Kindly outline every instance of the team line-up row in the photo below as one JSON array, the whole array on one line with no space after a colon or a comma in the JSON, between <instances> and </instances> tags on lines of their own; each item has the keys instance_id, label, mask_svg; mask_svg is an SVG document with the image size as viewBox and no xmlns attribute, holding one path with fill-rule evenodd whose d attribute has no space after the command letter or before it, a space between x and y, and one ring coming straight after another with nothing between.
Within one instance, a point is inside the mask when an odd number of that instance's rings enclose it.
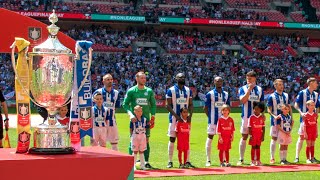
<instances>
[{"instance_id":1,"label":"team line-up row","mask_svg":"<svg viewBox=\"0 0 320 180\"><path fill-rule=\"evenodd\" d=\"M154 126L156 110L156 102L153 90L145 86L146 80L146 75L142 72L138 72L135 77L137 84L127 91L122 105L130 117L130 125L131 139L129 147L129 153L134 155L135 162L139 153L141 169L147 169L152 168L149 162L150 148L149 141L150 131ZM166 95L166 107L169 112L169 121L168 134L169 138L168 149L168 168L173 168L173 159L174 144L177 138L177 145L180 168L194 167L189 160L190 149L189 142L191 122L193 113L192 92L185 84L185 74L179 73L175 76L176 84L168 89ZM242 136L239 145L239 150L240 158L237 165L242 165L244 162L244 155L248 137L251 147L251 166L261 165L260 156L260 146L265 137L265 117L263 113L265 109L264 100L264 96L262 88L256 85L256 74L253 70L246 74L247 84L238 89L238 94L242 110L241 117L242 121L240 131ZM204 110L208 118L208 127L207 129L208 137L206 141L206 153L207 159L206 166L211 166L211 156L212 140L214 135L218 135L218 139L219 159L222 166L230 166L229 159L229 152L234 136L235 129L233 119L229 117L230 109L230 102L228 92L223 90L223 79L220 77L215 77L214 82L215 88L207 93ZM118 142L119 138L115 115L115 108L120 107L119 92L112 87L113 81L112 74L108 74L103 77L104 86L93 93L94 106L92 108L92 116L94 121L92 145L106 146L106 142L110 142L113 150L118 150ZM271 128L270 129L271 140L270 147L270 164L274 164L276 147L277 141L280 145L280 164L290 164L287 160L287 153L288 145L292 143L291 132L293 124L291 104L288 94L284 92L284 87L283 80L277 78L274 82L275 91L268 97L267 106L267 110L270 115ZM319 104L318 95L315 91L318 87L318 83L316 79L311 77L307 81L308 87L299 92L294 104L294 108L299 112L300 118L299 137L296 146L296 156L295 163L299 162L299 156L304 140L307 140L306 156L307 154L307 163L320 163L314 156L314 147L315 141L318 135L317 129L317 117ZM60 123L67 123L65 115L61 114L57 117ZM59 109L67 115L67 109L63 107Z\"/></svg>"}]
</instances>

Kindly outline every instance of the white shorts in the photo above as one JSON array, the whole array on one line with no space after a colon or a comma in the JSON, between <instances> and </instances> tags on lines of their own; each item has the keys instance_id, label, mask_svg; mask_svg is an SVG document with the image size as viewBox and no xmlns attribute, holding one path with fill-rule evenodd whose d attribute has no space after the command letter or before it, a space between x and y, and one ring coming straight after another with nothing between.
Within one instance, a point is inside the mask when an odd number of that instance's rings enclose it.
<instances>
[{"instance_id":1,"label":"white shorts","mask_svg":"<svg viewBox=\"0 0 320 180\"><path fill-rule=\"evenodd\" d=\"M215 135L216 133L216 129L217 125L213 124L208 124L208 126L207 131L208 135Z\"/></svg>"},{"instance_id":2,"label":"white shorts","mask_svg":"<svg viewBox=\"0 0 320 180\"><path fill-rule=\"evenodd\" d=\"M248 123L248 118L244 118L243 117L242 122L240 129L240 133L243 134L249 134Z\"/></svg>"},{"instance_id":3,"label":"white shorts","mask_svg":"<svg viewBox=\"0 0 320 180\"><path fill-rule=\"evenodd\" d=\"M113 126L107 126L107 141L113 144L117 144L119 140L118 129L116 124L113 124Z\"/></svg>"},{"instance_id":4,"label":"white shorts","mask_svg":"<svg viewBox=\"0 0 320 180\"><path fill-rule=\"evenodd\" d=\"M299 135L304 135L304 122L301 122L300 125L298 132Z\"/></svg>"},{"instance_id":5,"label":"white shorts","mask_svg":"<svg viewBox=\"0 0 320 180\"><path fill-rule=\"evenodd\" d=\"M135 152L135 151L139 151L142 152L146 150L147 149L146 136L145 134L137 134L133 133L131 137L131 150Z\"/></svg>"},{"instance_id":6,"label":"white shorts","mask_svg":"<svg viewBox=\"0 0 320 180\"><path fill-rule=\"evenodd\" d=\"M167 135L170 137L174 137L175 138L176 137L176 133L175 129L176 123L169 123L168 131Z\"/></svg>"},{"instance_id":7,"label":"white shorts","mask_svg":"<svg viewBox=\"0 0 320 180\"><path fill-rule=\"evenodd\" d=\"M292 143L292 139L290 134L289 136L284 133L281 131L279 131L278 136L278 141L280 145L288 145Z\"/></svg>"},{"instance_id":8,"label":"white shorts","mask_svg":"<svg viewBox=\"0 0 320 180\"><path fill-rule=\"evenodd\" d=\"M271 126L270 129L270 136L275 137L277 138L279 133L278 127L276 126Z\"/></svg>"},{"instance_id":9,"label":"white shorts","mask_svg":"<svg viewBox=\"0 0 320 180\"><path fill-rule=\"evenodd\" d=\"M98 146L99 145L105 147L106 145L107 136L106 135L107 131L107 127L93 127L93 137L94 137L92 141L92 145L94 146Z\"/></svg>"}]
</instances>

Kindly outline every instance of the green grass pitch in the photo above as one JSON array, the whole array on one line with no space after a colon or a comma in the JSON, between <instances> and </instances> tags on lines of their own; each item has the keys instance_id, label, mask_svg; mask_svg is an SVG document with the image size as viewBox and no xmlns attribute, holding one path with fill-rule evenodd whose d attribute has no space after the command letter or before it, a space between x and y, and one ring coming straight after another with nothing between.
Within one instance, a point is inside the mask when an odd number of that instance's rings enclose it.
<instances>
[{"instance_id":1,"label":"green grass pitch","mask_svg":"<svg viewBox=\"0 0 320 180\"><path fill-rule=\"evenodd\" d=\"M151 149L150 160L150 164L156 168L165 169L168 161L167 145L169 139L167 135L168 123L168 113L162 108L159 113L156 114L155 128L151 130L150 145ZM196 167L205 167L206 157L205 144L207 136L207 118L201 109L197 109L198 113L194 113L192 120L192 128L190 138L190 147L191 151L190 156L190 160ZM244 178L253 179L257 178L262 179L270 179L268 178L279 179L295 178L302 179L317 179L320 175L320 171L312 171L310 172L299 172L277 173L260 173L236 175L225 175L180 177L152 178L153 179L195 179L227 179ZM129 134L129 119L127 114L121 111L116 114L120 140L119 143L119 151L127 153L128 151L128 147L130 139ZM241 121L240 116L239 109L236 109L229 115L234 119L236 131L235 132L235 136L230 153L230 164L235 165L239 158L238 145L241 136L239 130ZM265 140L262 144L261 149L261 160L263 164L269 165L270 154L269 151L270 140L269 131L270 125L269 114L266 113L266 133ZM297 132L299 125L299 114L294 112L293 118L294 116L295 124L292 133L292 137L293 141L291 145L289 145L287 158L289 162L293 162L295 155L295 146L298 136ZM218 151L216 147L217 145L217 136L213 137L211 161L213 167L218 167L219 165ZM10 142L12 147L16 147L17 134L15 129L10 129ZM306 163L305 148L306 144L305 141L300 154L300 163ZM247 145L245 156L245 162L248 166L250 162L250 151L251 147ZM315 157L320 158L320 145L319 140L316 140ZM176 146L175 145L174 157L173 159L174 167L177 168L179 163L178 162ZM279 165L279 150L277 146L276 157L277 165ZM89 145L89 139L85 137L85 145ZM108 144L107 148L110 148L110 144Z\"/></svg>"}]
</instances>

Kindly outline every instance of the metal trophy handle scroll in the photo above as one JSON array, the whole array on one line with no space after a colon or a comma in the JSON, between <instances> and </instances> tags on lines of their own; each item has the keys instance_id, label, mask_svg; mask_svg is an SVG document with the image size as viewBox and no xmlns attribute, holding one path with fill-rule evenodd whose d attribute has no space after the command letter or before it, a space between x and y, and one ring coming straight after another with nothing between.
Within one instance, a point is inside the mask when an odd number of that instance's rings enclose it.
<instances>
[{"instance_id":1,"label":"metal trophy handle scroll","mask_svg":"<svg viewBox=\"0 0 320 180\"><path fill-rule=\"evenodd\" d=\"M75 153L75 149L70 146L70 136L68 126L61 125L57 120L56 117L59 108L67 104L70 100L73 83L74 67L75 56L72 51L59 42L57 35L59 31L59 27L54 24L59 20L53 9L53 13L50 15L49 20L52 24L48 26L49 36L47 40L41 44L34 47L31 53L28 53L28 57L30 72L29 74L30 78L30 89L33 99L30 98L34 103L41 107L45 107L48 112L48 118L46 122L37 126L34 133L35 143L35 147L29 149L29 153L34 154L68 154ZM20 84L19 78L15 68L15 59L13 54L12 56L12 62L16 77ZM85 77L82 83L83 85L90 71L92 57L89 57L89 67ZM15 43L12 47L14 54Z\"/></svg>"}]
</instances>

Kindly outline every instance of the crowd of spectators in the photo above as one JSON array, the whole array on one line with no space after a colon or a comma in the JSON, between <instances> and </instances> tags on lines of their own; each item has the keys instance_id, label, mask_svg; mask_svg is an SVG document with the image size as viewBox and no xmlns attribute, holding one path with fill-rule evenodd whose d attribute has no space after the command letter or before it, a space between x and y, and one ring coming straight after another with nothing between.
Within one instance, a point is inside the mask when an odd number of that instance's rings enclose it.
<instances>
[{"instance_id":1,"label":"crowd of spectators","mask_svg":"<svg viewBox=\"0 0 320 180\"><path fill-rule=\"evenodd\" d=\"M7 94L13 91L14 89L14 73L12 69L12 63L10 58L11 58L9 54L0 54L0 87L4 94Z\"/></svg>"},{"instance_id":2,"label":"crowd of spectators","mask_svg":"<svg viewBox=\"0 0 320 180\"><path fill-rule=\"evenodd\" d=\"M279 16L283 16L281 13L276 11L271 13L266 12L262 11L263 12L253 10L245 9L230 8L226 9L220 4L215 5L213 6L193 7L189 5L184 5L173 7L162 7L158 5L142 5L140 9L140 14L148 17L171 16L175 17L198 18L211 18L216 19L239 20L244 20L267 21L278 21L274 17L275 15Z\"/></svg>"},{"instance_id":3,"label":"crowd of spectators","mask_svg":"<svg viewBox=\"0 0 320 180\"><path fill-rule=\"evenodd\" d=\"M241 52L224 56L220 55L210 54L200 56L195 53L191 53L186 55L176 54L159 54L153 49L140 49L132 52L105 53L95 54L94 58L93 77L98 80L92 84L94 89L102 86L102 76L109 72L113 72L115 79L115 84L123 97L126 90L134 84L134 76L137 71L143 71L147 72L148 78L148 85L154 89L158 97L163 99L167 88L171 86L174 82L173 78L176 73L182 71L186 73L188 85L195 88L197 92L204 93L208 92L213 86L213 80L216 75L222 76L225 80L225 87L230 93L233 100L237 99L237 88L245 83L245 73L252 69L256 70L259 74L258 83L265 89L267 94L273 87L272 81L276 78L281 78L285 80L285 86L287 91L293 98L299 90L305 86L305 81L307 77L313 75L320 76L320 69L319 64L320 60L318 55L310 56L296 57L286 54L281 57L263 57L255 53L250 56L246 56ZM220 50L222 44L235 44L242 45L247 44L256 46L257 48L268 49L268 44L278 43L281 46L290 45L295 48L302 46L307 46L308 38L302 35L291 34L283 36L275 35L259 35L251 33L208 33L200 31L196 29L188 30L175 30L171 29L159 31L154 29L147 29L139 30L130 28L125 31L121 31L122 37L133 37L130 42L137 41L155 41L166 50L190 48L196 50ZM90 36L80 36L79 39L100 39L101 31L109 32L107 36L118 35L119 31L114 30L109 27L92 27L92 30L86 29L79 30L84 34L88 31L93 31Z\"/></svg>"},{"instance_id":4,"label":"crowd of spectators","mask_svg":"<svg viewBox=\"0 0 320 180\"><path fill-rule=\"evenodd\" d=\"M48 1L42 0L0 0L0 7L1 7L16 11L33 11L40 12L47 11L52 12L53 8L57 12L61 12L84 13L88 13L117 14L136 15L139 13L135 9L134 5L131 1L127 4L113 4L102 2L99 4L95 4L91 2L85 2L87 3L79 2L68 2L61 0L46 0Z\"/></svg>"},{"instance_id":5,"label":"crowd of spectators","mask_svg":"<svg viewBox=\"0 0 320 180\"><path fill-rule=\"evenodd\" d=\"M2 7L17 11L52 11L53 8L58 12L87 13L117 14L134 15L142 15L157 20L161 16L185 17L190 18L211 18L218 19L241 20L271 21L278 20L271 16L263 12L252 10L234 8L225 9L222 4L214 4L200 5L197 0L193 1L185 1L177 0L172 3L179 3L173 7L164 7L160 4L169 4L172 2L159 1L150 2L155 4L144 4L136 6L131 0L128 4L108 4L108 2L101 2L101 4L95 4L91 2L84 3L82 2L67 2L60 0L53 0L49 1L39 0L0 0L0 7ZM282 14L279 11L278 14ZM196 4L196 6L192 5Z\"/></svg>"},{"instance_id":6,"label":"crowd of spectators","mask_svg":"<svg viewBox=\"0 0 320 180\"><path fill-rule=\"evenodd\" d=\"M285 80L285 89L289 94L291 98L295 97L298 91L305 87L306 83L306 79L310 76L320 77L320 60L319 55L307 55L295 57L288 54L278 57L273 57L263 56L253 53L247 56L243 51L229 53L224 55L220 54L214 54L198 55L195 50L187 55L159 53L155 48L139 48L129 52L104 53L98 52L94 53L93 58L93 65L91 69L93 90L102 86L102 77L107 73L112 73L114 77L115 88L120 91L120 97L124 97L125 91L135 83L134 78L135 73L139 71L145 71L149 80L147 85L154 89L158 99L164 99L166 90L170 86L175 82L173 78L177 72L184 72L186 75L187 85L193 88L196 100L199 94L204 94L213 88L213 80L215 76L221 76L225 81L224 87L230 94L233 100L237 100L237 89L245 83L245 73L252 69L258 72L258 77L257 82L264 89L267 95L272 89L274 79L281 78ZM273 43L277 43L282 46L291 43L293 47L306 46L308 41L307 37L292 34L284 36L274 35L260 35L242 32L226 33L209 33L196 30L198 29L186 30L171 30L173 29L159 31L154 29L143 29L139 30L132 28L125 30L115 30L107 26L93 26L95 27L85 28L75 27L66 33L77 40L88 40L98 43L121 48L131 46L134 41L154 41L167 50L189 48L196 50L200 49L219 50L222 44L236 44L241 45L245 44L254 45L258 48L268 48L268 44ZM2 54L0 57L0 81L2 88L9 92L13 90L14 84L14 76L9 55Z\"/></svg>"},{"instance_id":7,"label":"crowd of spectators","mask_svg":"<svg viewBox=\"0 0 320 180\"><path fill-rule=\"evenodd\" d=\"M155 91L158 99L164 99L166 90L175 82L173 78L177 72L184 72L186 75L186 84L196 89L195 96L198 92L204 94L213 88L213 80L216 75L222 76L225 82L224 87L230 94L232 100L237 100L237 89L246 82L245 73L253 69L259 74L258 79L258 85L262 86L267 95L271 92L273 87L273 81L277 78L281 78L285 80L285 91L289 93L291 99L293 99L301 89L306 87L306 79L312 75L318 77L320 76L319 55L311 56L305 56L297 58L291 57L284 58L266 57L258 58L254 57L242 56L238 57L232 56L206 55L202 57L192 54L186 56L174 54L163 55L144 53L117 53L113 54L101 54L94 57L95 62L93 69L93 78L97 77L98 80L93 83L94 89L98 88L102 86L101 80L103 75L109 72L113 73L115 80L116 87L120 92L122 98L126 90L134 84L134 76L137 71L145 71L148 78L148 86L152 87Z\"/></svg>"}]
</instances>

